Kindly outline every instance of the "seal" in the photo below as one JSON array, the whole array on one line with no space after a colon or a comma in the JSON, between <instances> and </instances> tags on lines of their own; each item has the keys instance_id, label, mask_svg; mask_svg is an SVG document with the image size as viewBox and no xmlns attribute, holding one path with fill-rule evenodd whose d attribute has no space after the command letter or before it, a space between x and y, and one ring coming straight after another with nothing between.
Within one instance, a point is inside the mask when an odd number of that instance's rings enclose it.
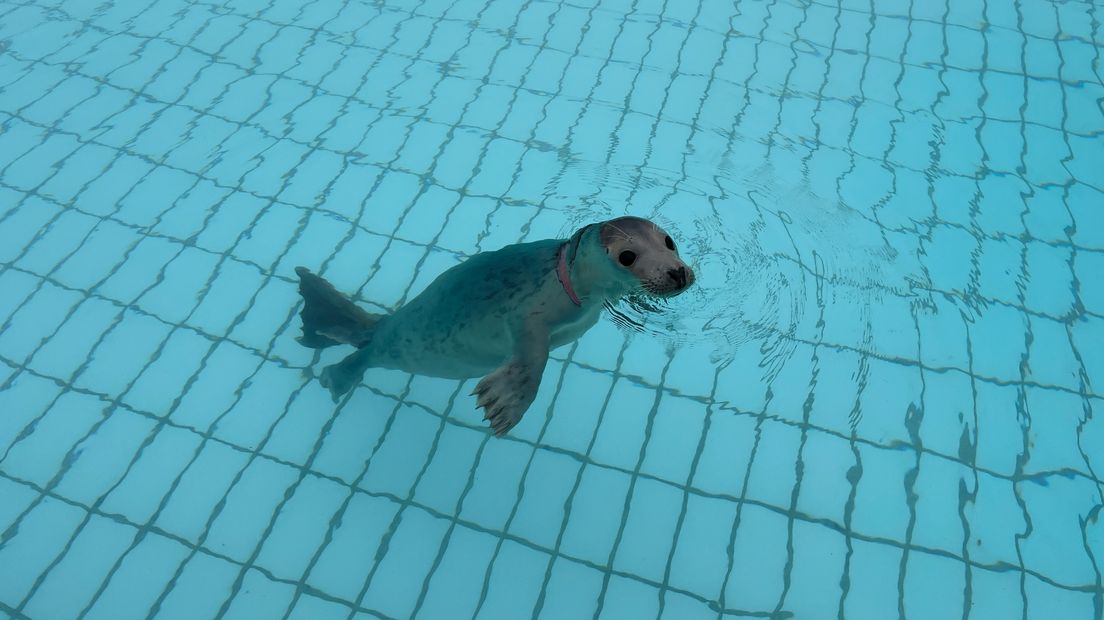
<instances>
[{"instance_id":1,"label":"seal","mask_svg":"<svg viewBox=\"0 0 1104 620\"><path fill-rule=\"evenodd\" d=\"M596 323L605 305L633 292L667 298L685 291L695 280L694 272L680 257L673 239L653 222L637 217L623 217L579 228L569 239L553 239L510 245L494 251L480 252L439 275L424 291L390 315L376 315L365 312L318 275L297 266L303 303L301 345L318 349L345 343L357 350L322 371L319 381L329 389L335 402L359 383L366 368L379 367L436 377L458 379L484 377L472 392L496 436L502 436L518 423L535 398L550 350L576 340Z\"/></svg>"}]
</instances>

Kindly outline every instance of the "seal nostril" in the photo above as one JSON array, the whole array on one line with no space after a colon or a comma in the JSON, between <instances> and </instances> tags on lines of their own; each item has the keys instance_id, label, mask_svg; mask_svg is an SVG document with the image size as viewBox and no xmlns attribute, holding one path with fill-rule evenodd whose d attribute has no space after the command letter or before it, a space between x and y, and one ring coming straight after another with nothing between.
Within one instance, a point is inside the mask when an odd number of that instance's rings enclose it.
<instances>
[{"instance_id":1,"label":"seal nostril","mask_svg":"<svg viewBox=\"0 0 1104 620\"><path fill-rule=\"evenodd\" d=\"M687 272L685 267L680 267L677 269L668 270L668 274L680 289L685 287L687 282Z\"/></svg>"}]
</instances>

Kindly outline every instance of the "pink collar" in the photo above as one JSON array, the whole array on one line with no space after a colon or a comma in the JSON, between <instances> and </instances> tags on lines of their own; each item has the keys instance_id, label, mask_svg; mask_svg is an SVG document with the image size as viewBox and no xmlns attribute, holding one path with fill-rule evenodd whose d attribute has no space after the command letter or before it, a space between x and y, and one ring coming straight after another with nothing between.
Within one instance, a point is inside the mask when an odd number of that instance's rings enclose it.
<instances>
[{"instance_id":1,"label":"pink collar","mask_svg":"<svg viewBox=\"0 0 1104 620\"><path fill-rule=\"evenodd\" d=\"M566 256L566 252L568 243L564 243L559 250L556 271L557 276L565 292L571 301L577 306L581 306L581 301L575 292L571 282Z\"/></svg>"}]
</instances>

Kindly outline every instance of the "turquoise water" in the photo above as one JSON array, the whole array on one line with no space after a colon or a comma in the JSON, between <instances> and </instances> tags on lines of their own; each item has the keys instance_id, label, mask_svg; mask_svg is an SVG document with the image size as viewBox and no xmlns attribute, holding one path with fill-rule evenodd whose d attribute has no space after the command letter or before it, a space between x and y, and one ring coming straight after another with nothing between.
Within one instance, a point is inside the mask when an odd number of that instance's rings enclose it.
<instances>
[{"instance_id":1,"label":"turquoise water","mask_svg":"<svg viewBox=\"0 0 1104 620\"><path fill-rule=\"evenodd\" d=\"M422 2L0 1L0 615L15 618L609 618L1100 618L1104 614L1102 492L1104 460L1104 79L1101 5L1084 1L760 2L429 0ZM351 398L334 405L315 375L342 353L299 347L295 265L320 272L372 313L397 309L442 271L475 253L522 241L566 236L583 224L625 214L654 218L670 231L699 276L693 290L667 303L625 302L576 344L554 351L534 407L504 439L487 433L467 383L372 369Z\"/></svg>"}]
</instances>

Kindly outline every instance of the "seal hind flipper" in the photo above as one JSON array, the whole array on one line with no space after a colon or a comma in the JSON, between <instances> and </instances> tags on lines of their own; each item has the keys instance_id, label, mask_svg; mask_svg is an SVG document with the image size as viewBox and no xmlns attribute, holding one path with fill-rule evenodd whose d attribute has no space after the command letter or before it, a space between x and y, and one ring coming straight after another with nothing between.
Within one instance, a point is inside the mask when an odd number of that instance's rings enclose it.
<instances>
[{"instance_id":1,"label":"seal hind flipper","mask_svg":"<svg viewBox=\"0 0 1104 620\"><path fill-rule=\"evenodd\" d=\"M338 362L326 367L322 372L319 378L322 386L328 389L334 402L338 402L341 397L355 387L360 381L369 365L368 349L359 349Z\"/></svg>"},{"instance_id":2,"label":"seal hind flipper","mask_svg":"<svg viewBox=\"0 0 1104 620\"><path fill-rule=\"evenodd\" d=\"M301 313L303 334L298 340L302 345L312 348L323 348L339 344L349 344L359 348L365 346L369 340L374 327L382 317L364 311L335 289L328 281L300 266L295 269L300 278L299 291L304 301L304 305Z\"/></svg>"}]
</instances>

